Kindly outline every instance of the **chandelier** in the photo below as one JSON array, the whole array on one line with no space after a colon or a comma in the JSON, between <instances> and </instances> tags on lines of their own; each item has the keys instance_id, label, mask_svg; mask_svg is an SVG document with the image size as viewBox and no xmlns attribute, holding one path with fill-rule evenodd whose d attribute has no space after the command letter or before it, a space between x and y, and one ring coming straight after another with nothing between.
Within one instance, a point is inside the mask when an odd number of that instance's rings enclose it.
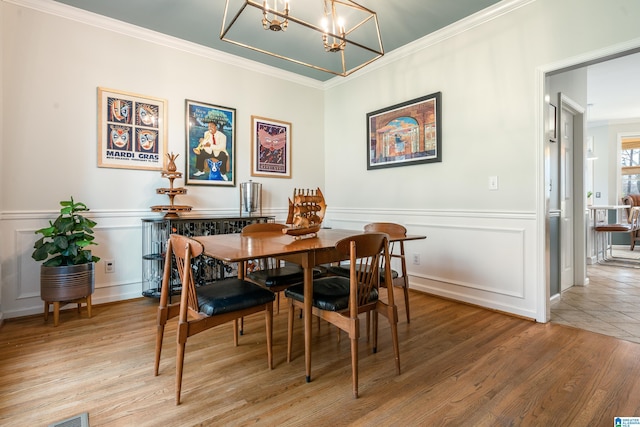
<instances>
[{"instance_id":1,"label":"chandelier","mask_svg":"<svg viewBox=\"0 0 640 427\"><path fill-rule=\"evenodd\" d=\"M267 0L264 0L263 5L263 15L262 24L264 29L268 29L272 31L286 31L288 24L289 4L289 0L285 1L283 15L277 14L277 4L277 0L273 0L274 6L273 10L276 14L272 14L272 18L269 20L269 8ZM283 18L283 21L278 20L279 16Z\"/></svg>"},{"instance_id":2,"label":"chandelier","mask_svg":"<svg viewBox=\"0 0 640 427\"><path fill-rule=\"evenodd\" d=\"M338 16L336 12L335 1L331 0L324 0L324 17L322 20L322 25L324 32L322 36L324 47L326 52L338 52L344 49L346 45L345 34L344 20ZM332 36L332 43L327 42L329 38L328 34L330 29L331 29L332 34L338 34L338 36ZM329 22L331 22L331 27L329 27Z\"/></svg>"},{"instance_id":3,"label":"chandelier","mask_svg":"<svg viewBox=\"0 0 640 427\"><path fill-rule=\"evenodd\" d=\"M224 14L220 36L221 40L293 63L336 75L347 76L383 56L384 52L376 13L350 0L293 0L292 6L290 0L226 0Z\"/></svg>"}]
</instances>

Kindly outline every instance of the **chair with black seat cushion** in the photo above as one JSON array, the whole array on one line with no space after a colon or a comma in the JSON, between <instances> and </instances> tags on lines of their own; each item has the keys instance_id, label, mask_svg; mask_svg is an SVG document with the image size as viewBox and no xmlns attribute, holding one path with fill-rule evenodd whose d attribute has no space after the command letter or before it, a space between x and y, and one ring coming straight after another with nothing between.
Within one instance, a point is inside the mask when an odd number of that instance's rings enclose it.
<instances>
[{"instance_id":1,"label":"chair with black seat cushion","mask_svg":"<svg viewBox=\"0 0 640 427\"><path fill-rule=\"evenodd\" d=\"M265 314L268 367L272 370L272 323L274 294L268 290L253 283L235 278L229 278L195 287L192 260L201 255L204 248L198 241L184 236L172 234L167 245L165 267L157 318L157 330L155 354L155 376L159 374L159 366L165 325L169 319L178 316L176 372L176 405L180 404L183 367L187 339L191 336L216 326L233 321L234 327L234 344L238 346L237 319L263 310ZM173 253L182 285L180 303L167 304L171 277L171 259Z\"/></svg>"},{"instance_id":2,"label":"chair with black seat cushion","mask_svg":"<svg viewBox=\"0 0 640 427\"><path fill-rule=\"evenodd\" d=\"M390 243L389 254L391 259L397 259L400 264L400 272L392 268L390 272L392 285L403 289L405 309L407 323L410 323L409 294L408 280L404 247L404 243L402 240ZM407 231L405 227L399 224L384 222L368 223L364 228L365 232L378 232L387 233L390 237L394 236L405 237ZM339 265L331 266L328 267L328 273L338 275L349 276L349 266L346 262ZM380 269L381 281L380 285L392 291L386 284L385 278L386 274L386 267L384 266Z\"/></svg>"},{"instance_id":3,"label":"chair with black seat cushion","mask_svg":"<svg viewBox=\"0 0 640 427\"><path fill-rule=\"evenodd\" d=\"M407 273L405 252L404 245L404 241L400 240L395 242L390 242L389 249L389 255L391 260L397 259L400 264L400 273L394 269L391 269L392 284L396 287L402 288L404 297L405 310L407 323L410 323L409 292L409 286ZM405 237L407 231L405 227L397 223L381 222L367 224L364 228L365 232L380 232L387 233L392 241L394 236ZM388 287L383 279L380 286ZM382 273L382 279L386 276ZM384 267L382 271L384 272Z\"/></svg>"},{"instance_id":4,"label":"chair with black seat cushion","mask_svg":"<svg viewBox=\"0 0 640 427\"><path fill-rule=\"evenodd\" d=\"M358 398L358 342L360 331L358 314L371 312L374 326L373 352L377 352L378 313L382 314L389 320L394 350L397 375L400 375L400 367L397 325L397 308L394 303L392 291L390 291L387 304L379 299L380 265L389 265L388 236L384 233L365 233L344 238L336 243L335 248L342 258L350 261L350 277L338 276L329 276L313 280L312 311L314 315L331 323L348 334L351 342L352 376L353 396ZM299 284L284 290L289 303L287 360L291 361L294 313L294 307L304 308L304 284Z\"/></svg>"},{"instance_id":5,"label":"chair with black seat cushion","mask_svg":"<svg viewBox=\"0 0 640 427\"><path fill-rule=\"evenodd\" d=\"M277 312L279 312L279 293L292 285L302 282L304 277L303 268L299 265L294 263L282 261L276 258L266 258L252 261L245 275L245 279L255 283L268 289L276 294L277 302ZM268 232L276 232L281 233L287 226L283 224L273 223L254 223L246 226L241 230L241 235L246 236L257 233ZM314 278L319 277L323 272L319 269L314 267L313 274Z\"/></svg>"}]
</instances>

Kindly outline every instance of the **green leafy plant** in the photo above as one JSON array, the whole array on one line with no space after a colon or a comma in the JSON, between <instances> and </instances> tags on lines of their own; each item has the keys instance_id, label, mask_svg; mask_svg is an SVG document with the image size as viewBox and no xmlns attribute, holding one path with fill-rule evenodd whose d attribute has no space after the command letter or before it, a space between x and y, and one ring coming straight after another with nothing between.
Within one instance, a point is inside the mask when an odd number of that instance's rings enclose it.
<instances>
[{"instance_id":1,"label":"green leafy plant","mask_svg":"<svg viewBox=\"0 0 640 427\"><path fill-rule=\"evenodd\" d=\"M91 245L98 245L94 242L93 229L97 223L78 213L90 211L84 203L74 202L72 196L70 201L60 201L61 207L60 214L54 222L49 221L50 226L35 231L36 234L42 234L41 238L35 242L32 258L37 261L44 261L43 266L65 266L82 264L99 261L98 257L92 255L91 251L85 248Z\"/></svg>"}]
</instances>

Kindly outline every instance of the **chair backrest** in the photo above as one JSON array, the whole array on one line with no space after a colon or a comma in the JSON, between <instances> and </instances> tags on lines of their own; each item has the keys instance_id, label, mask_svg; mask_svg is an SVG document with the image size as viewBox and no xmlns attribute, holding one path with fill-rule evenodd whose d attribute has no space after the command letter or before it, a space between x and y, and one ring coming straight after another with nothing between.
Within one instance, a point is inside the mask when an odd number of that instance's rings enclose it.
<instances>
[{"instance_id":1,"label":"chair backrest","mask_svg":"<svg viewBox=\"0 0 640 427\"><path fill-rule=\"evenodd\" d=\"M388 234L391 238L396 237L405 237L407 231L405 227L397 223L383 222L376 222L365 225L364 230L366 233L373 232L380 232ZM396 251L395 242L391 242L389 245L390 258L404 258L404 241L399 241L399 253Z\"/></svg>"},{"instance_id":2,"label":"chair backrest","mask_svg":"<svg viewBox=\"0 0 640 427\"><path fill-rule=\"evenodd\" d=\"M389 261L388 244L388 235L385 233L372 232L350 236L339 241L335 245L336 249L339 253L350 261L350 313L352 317L357 315L358 311L358 307L370 303L369 297L373 289L378 289L380 280L379 267L383 258L388 266ZM389 304L393 305L393 297L392 292L389 292Z\"/></svg>"},{"instance_id":3,"label":"chair backrest","mask_svg":"<svg viewBox=\"0 0 640 427\"><path fill-rule=\"evenodd\" d=\"M185 236L174 234L170 234L169 247L174 256L182 285L181 308L181 316L184 309L186 315L187 308L199 313L199 308L193 275L191 260L199 256L203 253L204 249L203 245L196 240Z\"/></svg>"},{"instance_id":4,"label":"chair backrest","mask_svg":"<svg viewBox=\"0 0 640 427\"><path fill-rule=\"evenodd\" d=\"M260 232L265 232L280 231L288 226L284 224L274 223L254 223L245 226L241 231L241 235L245 235L249 233Z\"/></svg>"},{"instance_id":5,"label":"chair backrest","mask_svg":"<svg viewBox=\"0 0 640 427\"><path fill-rule=\"evenodd\" d=\"M245 236L252 233L267 232L280 232L288 226L284 224L274 223L255 223L244 226L241 231L241 235ZM246 265L247 273L256 270L273 269L279 267L281 263L277 258L265 258L248 262Z\"/></svg>"},{"instance_id":6,"label":"chair backrest","mask_svg":"<svg viewBox=\"0 0 640 427\"><path fill-rule=\"evenodd\" d=\"M386 233L391 236L406 236L407 231L405 227L397 223L381 222L366 224L363 231L368 232L379 232Z\"/></svg>"},{"instance_id":7,"label":"chair backrest","mask_svg":"<svg viewBox=\"0 0 640 427\"><path fill-rule=\"evenodd\" d=\"M627 205L630 207L625 208L625 212L627 216L628 222L631 223L631 208L635 207L636 206L640 206L640 194L628 194L628 195L622 198L621 200L623 205Z\"/></svg>"}]
</instances>

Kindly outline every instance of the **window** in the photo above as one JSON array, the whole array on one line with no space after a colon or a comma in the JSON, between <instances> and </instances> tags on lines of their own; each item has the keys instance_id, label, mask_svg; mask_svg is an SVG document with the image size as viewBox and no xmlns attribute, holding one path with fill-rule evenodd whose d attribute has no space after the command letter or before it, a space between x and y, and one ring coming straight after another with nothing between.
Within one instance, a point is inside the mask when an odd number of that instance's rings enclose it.
<instances>
[{"instance_id":1,"label":"window","mask_svg":"<svg viewBox=\"0 0 640 427\"><path fill-rule=\"evenodd\" d=\"M640 193L640 136L634 136L632 137L622 137L621 142L621 171L622 193L622 198L630 194L636 194Z\"/></svg>"}]
</instances>

